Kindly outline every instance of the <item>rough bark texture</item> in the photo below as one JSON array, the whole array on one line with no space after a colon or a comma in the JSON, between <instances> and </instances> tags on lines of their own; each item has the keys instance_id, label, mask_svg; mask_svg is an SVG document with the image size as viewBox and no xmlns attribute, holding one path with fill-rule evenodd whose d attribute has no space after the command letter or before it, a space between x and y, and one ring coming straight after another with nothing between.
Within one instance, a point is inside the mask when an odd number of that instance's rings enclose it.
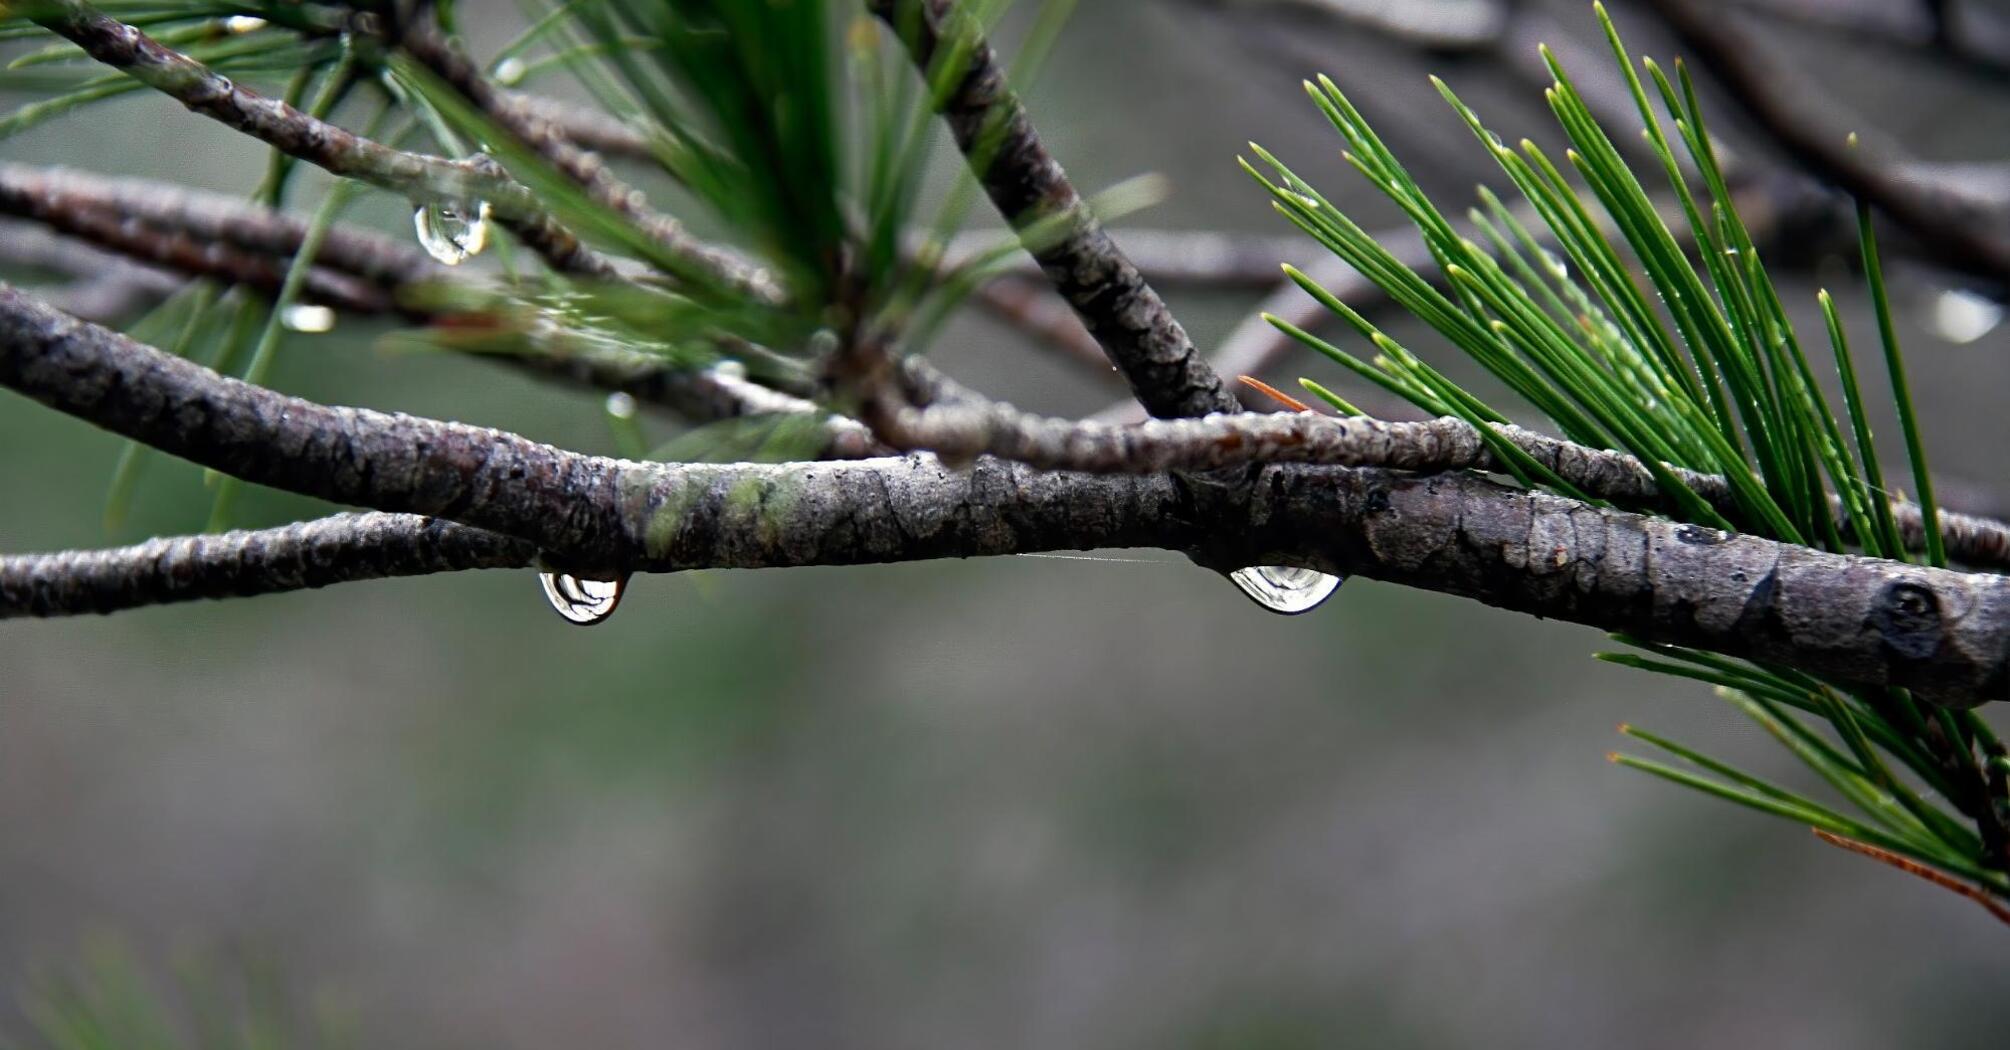
<instances>
[{"instance_id":1,"label":"rough bark texture","mask_svg":"<svg viewBox=\"0 0 2010 1050\"><path fill-rule=\"evenodd\" d=\"M243 597L320 587L359 580L489 568L518 568L530 565L536 554L534 545L495 533L412 514L345 514L275 529L160 539L118 549L0 557L0 618L108 613L143 606L204 599Z\"/></svg>"},{"instance_id":2,"label":"rough bark texture","mask_svg":"<svg viewBox=\"0 0 2010 1050\"><path fill-rule=\"evenodd\" d=\"M1570 500L1505 488L1469 474L1406 476L1377 471L1321 471L1266 468L1249 514L1247 543L1313 558L1314 567L1461 595L1498 607L1807 670L1847 683L1905 686L1940 704L1970 706L2010 695L2010 579L1837 555L1645 516L1597 510Z\"/></svg>"},{"instance_id":3,"label":"rough bark texture","mask_svg":"<svg viewBox=\"0 0 2010 1050\"><path fill-rule=\"evenodd\" d=\"M652 465L574 454L490 429L310 403L235 381L59 313L11 289L0 288L0 384L152 446L246 479L334 501L445 518L530 541L556 564L598 571L845 564L1107 547L1158 547L1186 552L1205 565L1296 564L1471 597L1505 608L1786 665L1848 683L1905 686L1945 704L1973 704L2010 694L2010 580L1841 556L1618 512L1504 487L1465 473L1419 477L1387 470L1281 465L1263 467L1251 487L1194 485L1167 474L1111 475L1047 472L986 459L961 472L928 457L785 465Z\"/></svg>"},{"instance_id":4,"label":"rough bark texture","mask_svg":"<svg viewBox=\"0 0 2010 1050\"><path fill-rule=\"evenodd\" d=\"M950 94L941 112L991 200L1011 225L1023 232L1030 226L1064 216L1065 233L1027 246L1046 274L1077 312L1147 410L1154 416L1173 418L1236 410L1240 403L1198 353L1169 309L1102 227L1035 134L1026 111L1009 86L992 50L951 0L869 0L873 11L901 34L918 68L929 70L945 40L968 38L972 45L967 72Z\"/></svg>"},{"instance_id":5,"label":"rough bark texture","mask_svg":"<svg viewBox=\"0 0 2010 1050\"><path fill-rule=\"evenodd\" d=\"M557 270L583 275L611 276L614 268L546 214L529 190L513 181L491 160L460 161L399 151L312 117L279 100L242 88L187 56L163 46L135 28L103 15L79 0L40 0L28 14L42 25L72 41L99 62L121 70L199 113L332 173L361 180L419 201L487 201L502 222Z\"/></svg>"},{"instance_id":6,"label":"rough bark texture","mask_svg":"<svg viewBox=\"0 0 2010 1050\"><path fill-rule=\"evenodd\" d=\"M1292 463L1377 467L1426 472L1473 470L1502 472L1506 469L1475 427L1453 417L1409 423L1358 417L1342 419L1308 413L1241 414L1118 425L1032 416L1005 404L964 396L952 403L917 408L898 407L872 415L875 427L895 448L932 451L957 462L988 454L1042 468L1097 472L1204 471L1251 464ZM1665 509L1668 502L1658 482L1640 461L1629 455L1577 445L1511 425L1495 427L1497 433L1585 493L1623 506ZM1941 529L1951 557L1977 567L2010 568L2010 526L1980 518L1949 514ZM1737 513L1730 485L1724 478L1670 466L1669 471L1703 499L1727 514ZM1924 522L1917 504L1893 503L1892 512L1910 549L1924 549Z\"/></svg>"}]
</instances>

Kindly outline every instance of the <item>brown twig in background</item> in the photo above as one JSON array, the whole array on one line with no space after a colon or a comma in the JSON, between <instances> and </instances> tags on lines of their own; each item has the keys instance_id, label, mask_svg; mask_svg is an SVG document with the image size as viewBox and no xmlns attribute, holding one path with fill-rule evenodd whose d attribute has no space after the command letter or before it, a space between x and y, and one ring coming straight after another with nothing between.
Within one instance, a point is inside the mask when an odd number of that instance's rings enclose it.
<instances>
[{"instance_id":1,"label":"brown twig in background","mask_svg":"<svg viewBox=\"0 0 2010 1050\"><path fill-rule=\"evenodd\" d=\"M1890 145L1873 142L1852 143L1853 134L1867 134L1870 129L1852 129L1832 119L1833 103L1789 72L1789 66L1721 10L1706 11L1693 0L1647 0L1695 58L1725 87L1748 117L1798 164L1876 208L1951 265L2000 286L2010 286L2010 238L1994 223L1977 216L1965 200L1908 175L1909 160Z\"/></svg>"}]
</instances>

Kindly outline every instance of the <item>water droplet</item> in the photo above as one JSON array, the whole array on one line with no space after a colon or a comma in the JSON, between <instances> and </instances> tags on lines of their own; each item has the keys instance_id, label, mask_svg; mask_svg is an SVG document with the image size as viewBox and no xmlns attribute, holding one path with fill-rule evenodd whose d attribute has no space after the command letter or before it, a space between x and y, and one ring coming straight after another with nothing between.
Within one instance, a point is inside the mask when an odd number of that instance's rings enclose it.
<instances>
[{"instance_id":1,"label":"water droplet","mask_svg":"<svg viewBox=\"0 0 2010 1050\"><path fill-rule=\"evenodd\" d=\"M622 598L627 580L626 576L613 580L591 579L558 572L542 572L540 577L544 593L554 610L567 621L577 625L590 626L604 621L612 614Z\"/></svg>"},{"instance_id":2,"label":"water droplet","mask_svg":"<svg viewBox=\"0 0 2010 1050\"><path fill-rule=\"evenodd\" d=\"M224 20L224 27L227 32L239 35L251 33L263 28L268 24L266 20L260 17L245 15L230 16Z\"/></svg>"},{"instance_id":3,"label":"water droplet","mask_svg":"<svg viewBox=\"0 0 2010 1050\"><path fill-rule=\"evenodd\" d=\"M638 406L634 397L626 392L615 392L608 395L605 402L605 410L608 415L617 419L626 420L635 418L638 411Z\"/></svg>"},{"instance_id":4,"label":"water droplet","mask_svg":"<svg viewBox=\"0 0 2010 1050\"><path fill-rule=\"evenodd\" d=\"M1975 342L1993 331L2003 321L2004 307L1988 297L1963 289L1948 289L1937 296L1929 313L1929 321L1936 334L1955 345Z\"/></svg>"},{"instance_id":5,"label":"water droplet","mask_svg":"<svg viewBox=\"0 0 2010 1050\"><path fill-rule=\"evenodd\" d=\"M434 202L419 206L414 213L414 226L419 243L434 259L446 265L457 265L485 248L488 236L489 205L481 200L466 204L451 202Z\"/></svg>"},{"instance_id":6,"label":"water droplet","mask_svg":"<svg viewBox=\"0 0 2010 1050\"><path fill-rule=\"evenodd\" d=\"M528 66L520 59L512 55L494 66L493 76L496 81L505 86L513 86L521 82L528 72Z\"/></svg>"},{"instance_id":7,"label":"water droplet","mask_svg":"<svg viewBox=\"0 0 2010 1050\"><path fill-rule=\"evenodd\" d=\"M1248 596L1266 609L1282 614L1296 614L1306 612L1321 604L1337 590L1345 578L1308 569L1283 566L1254 566L1230 572L1230 579Z\"/></svg>"},{"instance_id":8,"label":"water droplet","mask_svg":"<svg viewBox=\"0 0 2010 1050\"><path fill-rule=\"evenodd\" d=\"M327 332L333 329L336 321L335 311L327 306L315 304L294 304L287 307L281 315L281 324L291 331L313 334Z\"/></svg>"}]
</instances>

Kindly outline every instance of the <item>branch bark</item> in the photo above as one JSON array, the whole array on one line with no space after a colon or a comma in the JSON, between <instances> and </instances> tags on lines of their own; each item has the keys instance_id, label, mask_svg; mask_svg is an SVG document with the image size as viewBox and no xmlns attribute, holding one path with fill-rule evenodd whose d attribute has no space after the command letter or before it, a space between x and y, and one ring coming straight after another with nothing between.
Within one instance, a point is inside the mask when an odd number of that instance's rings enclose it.
<instances>
[{"instance_id":1,"label":"branch bark","mask_svg":"<svg viewBox=\"0 0 2010 1050\"><path fill-rule=\"evenodd\" d=\"M101 614L166 603L251 596L323 587L343 582L477 569L519 568L531 565L537 552L533 545L498 534L412 514L343 514L274 529L159 539L118 549L0 557L0 618Z\"/></svg>"},{"instance_id":2,"label":"branch bark","mask_svg":"<svg viewBox=\"0 0 2010 1050\"><path fill-rule=\"evenodd\" d=\"M1168 474L1112 475L1046 472L988 459L957 472L928 457L771 466L654 465L578 455L485 428L316 404L238 382L56 312L11 288L0 288L0 385L152 446L251 481L343 503L445 518L533 543L552 563L592 571L671 571L690 568L847 564L1104 547L1158 547L1185 552L1209 568L1288 563L1458 594L1504 608L1790 666L1852 684L1905 686L1946 704L1974 704L2010 694L2010 580L1834 555L1509 489L1470 474L1410 475L1386 470L1280 465L1262 467L1250 489L1191 486Z\"/></svg>"},{"instance_id":3,"label":"branch bark","mask_svg":"<svg viewBox=\"0 0 2010 1050\"><path fill-rule=\"evenodd\" d=\"M528 189L510 179L493 161L451 160L393 149L241 87L185 55L159 44L141 31L105 15L80 0L39 0L25 13L45 27L72 41L94 58L183 103L187 108L337 175L355 178L419 201L466 202L481 199L521 239L557 270L581 275L614 276L613 266L548 215Z\"/></svg>"},{"instance_id":4,"label":"branch bark","mask_svg":"<svg viewBox=\"0 0 2010 1050\"><path fill-rule=\"evenodd\" d=\"M1419 422L1394 422L1362 417L1343 419L1309 413L1264 413L1147 421L1129 426L1032 416L1008 405L967 398L948 404L900 407L871 416L880 434L898 449L931 451L956 462L987 454L1040 468L1106 473L1193 472L1256 464L1293 463L1382 468L1435 473L1471 470L1507 473L1479 430L1454 416ZM1500 425L1493 431L1587 494L1628 508L1668 509L1668 501L1651 472L1633 456L1579 445L1510 425ZM2010 524L1950 513L1940 528L1951 558L1970 566L2010 570ZM1697 495L1730 516L1738 513L1729 483L1724 478L1669 465L1667 469ZM1925 549L1924 520L1918 505L1894 501L1890 509L1910 550ZM1838 520L1846 522L1839 500L1834 502Z\"/></svg>"},{"instance_id":5,"label":"branch bark","mask_svg":"<svg viewBox=\"0 0 2010 1050\"><path fill-rule=\"evenodd\" d=\"M987 194L1064 297L1073 306L1146 409L1154 416L1170 418L1237 410L1239 402L1198 352L1170 310L1096 219L1037 136L1023 104L1010 89L995 56L973 20L950 0L869 0L870 9L902 36L916 67L927 73L949 40L968 44L968 66L940 110ZM1063 226L1060 236L1027 238L1030 229L1057 222Z\"/></svg>"}]
</instances>

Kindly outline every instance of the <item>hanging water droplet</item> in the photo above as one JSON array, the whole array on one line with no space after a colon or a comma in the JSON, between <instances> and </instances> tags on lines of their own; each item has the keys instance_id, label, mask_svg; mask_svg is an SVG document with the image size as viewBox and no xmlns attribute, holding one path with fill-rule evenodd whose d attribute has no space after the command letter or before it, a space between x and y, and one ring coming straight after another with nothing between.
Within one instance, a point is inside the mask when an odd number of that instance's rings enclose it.
<instances>
[{"instance_id":1,"label":"hanging water droplet","mask_svg":"<svg viewBox=\"0 0 2010 1050\"><path fill-rule=\"evenodd\" d=\"M622 598L627 580L626 576L613 580L592 579L559 572L542 572L540 576L543 591L554 610L567 621L577 625L590 626L604 621L612 614Z\"/></svg>"},{"instance_id":2,"label":"hanging water droplet","mask_svg":"<svg viewBox=\"0 0 2010 1050\"><path fill-rule=\"evenodd\" d=\"M334 310L324 305L312 304L294 304L287 307L281 315L281 324L291 331L313 334L324 333L333 329L337 318Z\"/></svg>"},{"instance_id":3,"label":"hanging water droplet","mask_svg":"<svg viewBox=\"0 0 2010 1050\"><path fill-rule=\"evenodd\" d=\"M2004 307L1992 299L1965 289L1949 289L1937 295L1929 315L1930 323L1936 334L1953 344L1965 344L1977 341L1993 331L2003 321Z\"/></svg>"},{"instance_id":4,"label":"hanging water droplet","mask_svg":"<svg viewBox=\"0 0 2010 1050\"><path fill-rule=\"evenodd\" d=\"M436 260L446 265L457 265L485 248L488 236L489 205L482 200L469 203L435 202L422 205L414 211L414 226L419 244Z\"/></svg>"},{"instance_id":5,"label":"hanging water droplet","mask_svg":"<svg viewBox=\"0 0 2010 1050\"><path fill-rule=\"evenodd\" d=\"M1229 577L1246 595L1268 610L1286 615L1306 612L1321 604L1337 590L1345 578L1308 569L1283 566L1255 566L1233 571Z\"/></svg>"},{"instance_id":6,"label":"hanging water droplet","mask_svg":"<svg viewBox=\"0 0 2010 1050\"><path fill-rule=\"evenodd\" d=\"M507 86L515 86L528 74L528 67L521 59L512 56L504 59L494 67L493 76L498 83Z\"/></svg>"},{"instance_id":7,"label":"hanging water droplet","mask_svg":"<svg viewBox=\"0 0 2010 1050\"><path fill-rule=\"evenodd\" d=\"M251 33L263 28L268 24L266 19L255 16L243 15L228 16L224 21L224 27L227 32L238 35Z\"/></svg>"},{"instance_id":8,"label":"hanging water droplet","mask_svg":"<svg viewBox=\"0 0 2010 1050\"><path fill-rule=\"evenodd\" d=\"M633 396L625 392L615 392L608 395L605 402L605 410L608 415L618 420L632 420L637 416L638 404Z\"/></svg>"}]
</instances>

